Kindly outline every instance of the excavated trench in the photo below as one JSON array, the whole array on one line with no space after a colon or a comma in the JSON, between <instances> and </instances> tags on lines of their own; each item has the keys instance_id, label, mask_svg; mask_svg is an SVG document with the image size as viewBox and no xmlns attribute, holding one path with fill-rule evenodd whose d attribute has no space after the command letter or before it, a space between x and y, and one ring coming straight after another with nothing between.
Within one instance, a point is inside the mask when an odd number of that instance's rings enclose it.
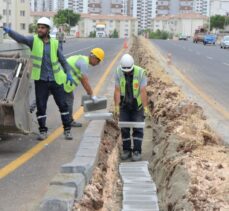
<instances>
[{"instance_id":1,"label":"excavated trench","mask_svg":"<svg viewBox=\"0 0 229 211\"><path fill-rule=\"evenodd\" d=\"M153 116L149 127L152 128L151 152L148 158L151 173L157 187L160 210L165 211L177 211L181 210L186 211L229 211L229 148L223 145L220 139L208 125L203 110L198 104L191 102L165 72L158 62L158 51L149 42L143 38L134 38L130 52L134 56L136 63L147 70L148 80L147 90L149 99L149 103ZM98 165L94 171L92 179L86 188L83 198L79 203L75 203L74 211L93 211L97 210L102 211L117 211L121 210L122 195L122 185L118 173L120 141L120 132L115 122L107 122L100 150Z\"/></svg>"}]
</instances>

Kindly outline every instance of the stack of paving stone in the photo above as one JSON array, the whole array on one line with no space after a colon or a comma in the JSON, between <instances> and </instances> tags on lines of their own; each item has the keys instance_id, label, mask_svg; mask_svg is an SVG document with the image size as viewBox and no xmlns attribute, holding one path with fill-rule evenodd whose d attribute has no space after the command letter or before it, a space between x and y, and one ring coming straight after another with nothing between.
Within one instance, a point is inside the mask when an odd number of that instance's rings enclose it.
<instances>
[{"instance_id":1,"label":"stack of paving stone","mask_svg":"<svg viewBox=\"0 0 229 211\"><path fill-rule=\"evenodd\" d=\"M148 162L146 161L142 161L140 162L129 162L121 163L119 166L119 172L121 176L123 183L123 198L122 211L159 211L158 202L156 191L156 186L151 177L148 170Z\"/></svg>"}]
</instances>

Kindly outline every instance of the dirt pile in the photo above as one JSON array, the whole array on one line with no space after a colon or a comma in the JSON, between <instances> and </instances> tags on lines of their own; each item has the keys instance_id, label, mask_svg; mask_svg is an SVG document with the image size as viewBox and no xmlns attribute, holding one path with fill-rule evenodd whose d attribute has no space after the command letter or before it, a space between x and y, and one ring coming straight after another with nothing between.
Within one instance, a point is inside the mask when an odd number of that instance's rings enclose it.
<instances>
[{"instance_id":1,"label":"dirt pile","mask_svg":"<svg viewBox=\"0 0 229 211\"><path fill-rule=\"evenodd\" d=\"M76 201L73 211L100 211L117 210L121 210L120 199L121 201L122 193L121 180L119 179L118 170L119 154L120 136L119 138L120 132L117 126L113 121L108 121L104 131L104 136L101 143L99 155L98 165L93 172L92 178L89 183L86 187L82 199L77 203Z\"/></svg>"},{"instance_id":2,"label":"dirt pile","mask_svg":"<svg viewBox=\"0 0 229 211\"><path fill-rule=\"evenodd\" d=\"M174 84L158 62L159 57L157 49L153 47L149 41L142 38L136 39L133 42L131 53L135 58L135 62L146 69L149 79L147 89L153 116L152 125L153 134L152 147L152 157L150 161L151 170L158 189L158 196L160 204L160 209L164 211L169 210L189 210L224 211L229 210L229 149L221 144L221 141L208 125L202 108L195 103L188 100L178 87Z\"/></svg>"}]
</instances>

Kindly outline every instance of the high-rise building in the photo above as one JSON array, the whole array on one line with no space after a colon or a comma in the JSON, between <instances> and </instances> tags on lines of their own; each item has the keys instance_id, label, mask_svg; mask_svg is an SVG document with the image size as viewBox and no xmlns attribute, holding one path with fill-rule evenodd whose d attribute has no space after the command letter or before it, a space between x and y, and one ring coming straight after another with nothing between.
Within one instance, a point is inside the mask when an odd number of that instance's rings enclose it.
<instances>
[{"instance_id":1,"label":"high-rise building","mask_svg":"<svg viewBox=\"0 0 229 211\"><path fill-rule=\"evenodd\" d=\"M30 18L30 4L29 0L0 0L1 9L0 10L0 14L2 17L2 19L0 21L0 25L12 27L11 28L14 30L22 34L28 34L29 30Z\"/></svg>"},{"instance_id":2,"label":"high-rise building","mask_svg":"<svg viewBox=\"0 0 229 211\"><path fill-rule=\"evenodd\" d=\"M205 15L209 16L209 10L210 0L194 0L194 6L193 4L194 11L203 15Z\"/></svg>"},{"instance_id":3,"label":"high-rise building","mask_svg":"<svg viewBox=\"0 0 229 211\"><path fill-rule=\"evenodd\" d=\"M156 5L156 15L159 16L172 14L176 14L191 13L193 12L194 8L193 9L194 0L157 0Z\"/></svg>"},{"instance_id":4,"label":"high-rise building","mask_svg":"<svg viewBox=\"0 0 229 211\"><path fill-rule=\"evenodd\" d=\"M210 0L210 12L209 12L211 16L218 15L229 15L229 0Z\"/></svg>"}]
</instances>

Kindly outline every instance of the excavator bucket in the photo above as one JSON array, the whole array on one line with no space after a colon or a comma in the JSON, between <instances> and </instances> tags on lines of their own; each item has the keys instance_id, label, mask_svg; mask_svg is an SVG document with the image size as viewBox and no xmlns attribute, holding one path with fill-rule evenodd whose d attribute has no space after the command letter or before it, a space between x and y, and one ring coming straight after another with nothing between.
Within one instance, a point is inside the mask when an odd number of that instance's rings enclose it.
<instances>
[{"instance_id":1,"label":"excavator bucket","mask_svg":"<svg viewBox=\"0 0 229 211\"><path fill-rule=\"evenodd\" d=\"M23 134L31 132L31 115L29 111L29 72L30 64L29 59L16 58L20 55L6 56L0 55L0 134L9 133L23 133Z\"/></svg>"}]
</instances>

